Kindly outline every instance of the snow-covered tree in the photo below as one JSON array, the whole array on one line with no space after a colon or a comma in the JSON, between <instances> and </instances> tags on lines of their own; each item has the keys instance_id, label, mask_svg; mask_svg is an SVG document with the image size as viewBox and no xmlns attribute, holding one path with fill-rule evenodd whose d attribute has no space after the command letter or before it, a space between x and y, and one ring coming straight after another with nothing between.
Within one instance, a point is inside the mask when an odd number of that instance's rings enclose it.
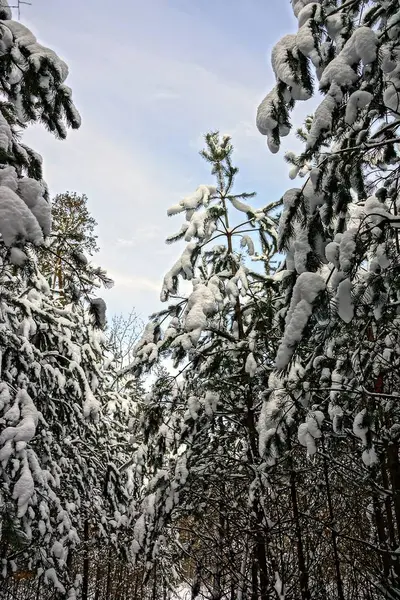
<instances>
[{"instance_id":1,"label":"snow-covered tree","mask_svg":"<svg viewBox=\"0 0 400 600\"><path fill-rule=\"evenodd\" d=\"M0 7L0 325L1 368L0 373L0 488L2 585L7 587L11 574L28 573L38 581L29 583L39 593L42 583L50 585L52 597L75 598L81 588L82 568L73 568L87 529L92 538L102 539L121 550L119 532L129 525L127 486L121 481L129 475L122 469L127 451L115 446L116 434L108 435L119 426L122 440L128 428L122 417L124 401L111 385L115 378L113 366L106 368L105 303L91 295L96 284L92 272L86 284L84 301L71 294L60 299L49 286L39 266L43 253L52 249L46 242L51 232L51 208L46 185L42 178L41 156L20 142L23 129L32 122L41 122L58 137L65 138L67 126L78 127L80 120L71 98L71 90L65 85L68 67L53 51L40 45L33 34L21 24L12 20L7 2L2 1Z\"/></svg>"},{"instance_id":2,"label":"snow-covered tree","mask_svg":"<svg viewBox=\"0 0 400 600\"><path fill-rule=\"evenodd\" d=\"M168 237L168 242L184 239L186 244L180 257L164 278L160 299L170 303L165 311L153 317L136 348L136 358L131 367L138 373L157 364L157 360L169 357L177 372L159 377L147 397L142 418L145 441L136 454L137 469L144 474L145 498L134 531L133 553L141 556L142 550L168 570L172 565L162 563L166 546L183 559L181 577L189 572L194 579L193 586L209 586L209 593L217 599L229 589L238 594L251 587L251 569L259 576L264 596L274 589L275 579L268 581L264 511L259 491L263 486L258 470L261 460L258 451L258 434L256 423L266 378L272 366L274 338L271 328L271 300L275 283L263 268L274 252L277 203L256 209L248 202L255 194L235 194L232 186L239 170L232 163L232 145L229 137L211 133L206 136L206 147L201 154L210 165L216 185L203 185L168 210L169 215L184 213L185 220L178 234ZM190 281L193 291L179 293L181 280ZM195 542L203 534L203 542Z\"/></svg>"},{"instance_id":3,"label":"snow-covered tree","mask_svg":"<svg viewBox=\"0 0 400 600\"><path fill-rule=\"evenodd\" d=\"M319 104L298 134L305 147L299 155L287 154L291 178L304 180L284 194L278 240L279 250L286 256L280 272L282 297L276 301L277 320L281 322L282 333L275 360L275 368L260 420L266 442L261 450L268 454L268 441L287 426L284 410L296 422L298 439L314 462L315 484L321 481L326 517L321 519L329 528L328 547L333 567L330 589L326 589L324 597L344 599L354 594L360 598L396 597L400 589L398 560L395 552L400 542L399 413L397 400L399 384L399 213L399 90L400 22L399 3L395 1L291 0L299 31L284 37L272 50L272 64L277 83L258 108L257 125L273 153L279 150L280 138L290 132L290 112L296 102L310 99L320 92ZM301 518L303 529L311 523L309 514ZM310 579L311 594L314 598L316 582ZM271 420L271 407L277 412Z\"/></svg>"}]
</instances>

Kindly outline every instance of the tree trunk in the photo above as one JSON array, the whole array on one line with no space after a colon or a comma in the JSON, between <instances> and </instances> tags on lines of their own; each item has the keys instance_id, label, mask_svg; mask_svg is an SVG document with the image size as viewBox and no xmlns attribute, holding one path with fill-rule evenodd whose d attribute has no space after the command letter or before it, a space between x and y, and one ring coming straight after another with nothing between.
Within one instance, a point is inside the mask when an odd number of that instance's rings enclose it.
<instances>
[{"instance_id":1,"label":"tree trunk","mask_svg":"<svg viewBox=\"0 0 400 600\"><path fill-rule=\"evenodd\" d=\"M295 525L299 571L299 580L302 600L310 600L311 597L308 582L308 573L305 561L299 512L298 508L298 504L296 482L296 474L293 468L291 468L290 480L291 492L292 506Z\"/></svg>"},{"instance_id":2,"label":"tree trunk","mask_svg":"<svg viewBox=\"0 0 400 600\"><path fill-rule=\"evenodd\" d=\"M95 591L95 595L94 600L100 600L101 587L101 561L99 556L98 558L99 562L98 562L96 570L96 578Z\"/></svg>"},{"instance_id":3,"label":"tree trunk","mask_svg":"<svg viewBox=\"0 0 400 600\"><path fill-rule=\"evenodd\" d=\"M213 594L212 596L213 600L220 600L222 595L222 580L223 572L222 574L223 564L223 535L225 527L225 521L223 513L224 507L224 503L223 499L220 499L218 505L219 514L218 515L218 522L216 534L217 540L217 550L215 558L214 577Z\"/></svg>"},{"instance_id":4,"label":"tree trunk","mask_svg":"<svg viewBox=\"0 0 400 600\"><path fill-rule=\"evenodd\" d=\"M39 576L38 581L36 596L36 600L40 600L41 592L41 576L40 578Z\"/></svg>"},{"instance_id":5,"label":"tree trunk","mask_svg":"<svg viewBox=\"0 0 400 600\"><path fill-rule=\"evenodd\" d=\"M236 600L243 600L245 591L245 580L247 568L248 558L248 544L246 544L246 546L241 565L240 575L239 579L237 596Z\"/></svg>"},{"instance_id":6,"label":"tree trunk","mask_svg":"<svg viewBox=\"0 0 400 600\"><path fill-rule=\"evenodd\" d=\"M388 548L387 539L383 517L379 501L375 496L373 499L374 514L377 532L380 546L383 550ZM382 556L383 572L386 579L389 575L390 571L390 554L383 554Z\"/></svg>"},{"instance_id":7,"label":"tree trunk","mask_svg":"<svg viewBox=\"0 0 400 600\"><path fill-rule=\"evenodd\" d=\"M384 495L385 510L387 527L389 535L390 543L392 549L396 549L396 543L394 527L393 516L390 496L387 494ZM386 462L381 463L381 469L382 481L384 489L387 490L389 489L389 483L386 466Z\"/></svg>"},{"instance_id":8,"label":"tree trunk","mask_svg":"<svg viewBox=\"0 0 400 600\"><path fill-rule=\"evenodd\" d=\"M256 515L256 534L255 539L256 543L255 548L258 564L260 587L260 600L268 600L268 569L265 543L263 510L259 499L255 499L254 506L254 511ZM252 406L252 396L250 388L247 395L247 413L246 424L248 429L249 447L250 451L249 458L250 464L254 463L254 457L257 456L257 431L255 424L254 410Z\"/></svg>"},{"instance_id":9,"label":"tree trunk","mask_svg":"<svg viewBox=\"0 0 400 600\"><path fill-rule=\"evenodd\" d=\"M331 535L333 550L335 571L336 573L336 581L338 600L345 600L344 595L340 564L337 542L337 538L336 525L334 517L333 505L332 501L328 471L328 466L326 456L324 454L323 461L324 474L326 489L331 531ZM325 453L324 442L323 445L324 453Z\"/></svg>"},{"instance_id":10,"label":"tree trunk","mask_svg":"<svg viewBox=\"0 0 400 600\"><path fill-rule=\"evenodd\" d=\"M134 572L134 582L133 595L132 600L138 600L137 591L138 593L138 580L139 576L138 572Z\"/></svg>"},{"instance_id":11,"label":"tree trunk","mask_svg":"<svg viewBox=\"0 0 400 600\"><path fill-rule=\"evenodd\" d=\"M258 566L256 557L254 551L253 555L252 566L252 585L251 600L258 600Z\"/></svg>"},{"instance_id":12,"label":"tree trunk","mask_svg":"<svg viewBox=\"0 0 400 600\"><path fill-rule=\"evenodd\" d=\"M155 562L153 570L153 585L152 596L152 600L157 600L157 567Z\"/></svg>"},{"instance_id":13,"label":"tree trunk","mask_svg":"<svg viewBox=\"0 0 400 600\"><path fill-rule=\"evenodd\" d=\"M397 444L393 443L387 446L387 453L388 461L387 461L392 489L394 507L394 511L396 520L397 532L398 540L400 540L400 467L398 455L398 448Z\"/></svg>"},{"instance_id":14,"label":"tree trunk","mask_svg":"<svg viewBox=\"0 0 400 600\"><path fill-rule=\"evenodd\" d=\"M85 518L84 525L84 553L83 566L82 589L82 600L88 600L89 578L89 550L88 546L89 538L89 520Z\"/></svg>"},{"instance_id":15,"label":"tree trunk","mask_svg":"<svg viewBox=\"0 0 400 600\"><path fill-rule=\"evenodd\" d=\"M106 599L111 598L111 549L110 547L108 552L107 571L106 592Z\"/></svg>"},{"instance_id":16,"label":"tree trunk","mask_svg":"<svg viewBox=\"0 0 400 600\"><path fill-rule=\"evenodd\" d=\"M256 548L259 571L260 587L260 600L268 600L268 571L267 558L265 546L263 520L263 513L259 505L256 507L257 525Z\"/></svg>"}]
</instances>

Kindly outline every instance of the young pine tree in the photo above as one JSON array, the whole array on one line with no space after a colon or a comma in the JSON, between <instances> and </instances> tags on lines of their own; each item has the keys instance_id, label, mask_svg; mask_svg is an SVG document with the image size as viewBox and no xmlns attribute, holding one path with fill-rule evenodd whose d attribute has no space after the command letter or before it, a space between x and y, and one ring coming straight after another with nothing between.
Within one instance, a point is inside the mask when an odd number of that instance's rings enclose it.
<instances>
[{"instance_id":1,"label":"young pine tree","mask_svg":"<svg viewBox=\"0 0 400 600\"><path fill-rule=\"evenodd\" d=\"M263 599L273 592L275 583L274 567L271 580L269 562L274 563L274 549L270 544L268 528L261 496L265 486L257 470L262 461L258 451L257 421L263 390L274 356L271 304L275 282L256 265L268 264L275 247L276 204L256 209L247 203L255 194L236 194L233 188L238 169L232 163L233 148L229 137L211 133L206 136L206 146L201 154L211 167L216 185L200 185L196 192L169 209L168 215L185 214L185 220L178 234L167 238L169 242L184 238L186 245L183 253L164 278L160 299L169 303L167 310L153 317L136 348L136 358L131 368L138 373L155 365L164 358L171 359L177 372L159 377L146 399L142 421L144 441L136 456L137 468L144 475L145 497L134 531L133 554L144 551L148 557L165 556L163 549L168 542L183 559L181 576L193 578L193 591L204 585L209 586L215 599L228 592L239 596L251 588L251 570L255 571L254 593L258 593L259 581ZM189 281L193 291L179 293L180 280ZM166 573L170 577L171 565L165 564ZM202 531L205 537L196 543Z\"/></svg>"}]
</instances>

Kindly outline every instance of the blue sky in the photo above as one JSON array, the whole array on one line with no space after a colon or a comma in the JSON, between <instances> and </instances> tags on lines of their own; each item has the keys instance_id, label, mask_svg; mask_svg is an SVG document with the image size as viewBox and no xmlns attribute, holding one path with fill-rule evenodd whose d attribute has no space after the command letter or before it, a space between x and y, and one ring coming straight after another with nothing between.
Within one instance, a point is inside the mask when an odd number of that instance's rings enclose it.
<instances>
[{"instance_id":1,"label":"blue sky","mask_svg":"<svg viewBox=\"0 0 400 600\"><path fill-rule=\"evenodd\" d=\"M158 299L161 279L181 251L179 247L165 245L164 238L180 228L181 218L167 219L166 210L202 183L212 183L207 166L198 155L204 132L215 129L231 134L236 148L236 161L241 171L237 184L241 191L257 191L256 205L277 199L290 184L282 154L273 157L266 148L264 139L255 128L256 106L274 83L269 57L272 47L282 35L296 30L289 1L277 0L121 0L117 3L107 0L32 0L34 5L22 7L22 22L32 29L40 42L56 50L68 63L71 72L67 82L72 87L75 101L84 121L81 129L70 133L67 141L59 142L38 126L26 132L24 140L43 155L46 177L52 194L70 190L87 193L91 211L98 222L101 251L95 261L106 268L115 281L114 290L103 294L111 313L129 311L133 306L144 316L161 307Z\"/></svg>"}]
</instances>

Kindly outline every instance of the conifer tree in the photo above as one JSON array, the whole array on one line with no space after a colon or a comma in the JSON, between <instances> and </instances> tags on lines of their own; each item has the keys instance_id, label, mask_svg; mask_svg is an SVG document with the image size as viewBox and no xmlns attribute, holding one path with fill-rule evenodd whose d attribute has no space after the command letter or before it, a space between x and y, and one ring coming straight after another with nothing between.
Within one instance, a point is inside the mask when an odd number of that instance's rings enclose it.
<instances>
[{"instance_id":1,"label":"conifer tree","mask_svg":"<svg viewBox=\"0 0 400 600\"><path fill-rule=\"evenodd\" d=\"M31 123L41 122L58 137L65 138L67 126L79 128L80 120L71 98L71 90L65 85L68 67L53 51L40 45L26 27L12 20L8 3L2 0L0 8L0 84L2 95L0 106L0 341L1 362L0 383L0 504L2 531L1 536L1 590L11 594L11 577L23 573L30 573L30 589L39 594L43 584L50 586L52 597L76 598L81 590L81 570L73 568L74 549L79 551L82 533L86 522L91 527L90 535L119 547L120 533L127 525L129 520L126 490L120 479L128 474L119 470L123 462L118 448L108 446L110 425L117 422L116 411L120 414L120 396L109 383L116 377L105 368L105 304L93 298L80 303L72 293L60 301L54 294L40 269L43 246L50 233L51 211L46 184L42 178L42 163L40 155L20 142L22 130ZM90 292L95 283L91 277Z\"/></svg>"},{"instance_id":2,"label":"conifer tree","mask_svg":"<svg viewBox=\"0 0 400 600\"><path fill-rule=\"evenodd\" d=\"M90 257L99 250L95 230L97 224L87 207L87 195L79 195L74 192L67 192L56 195L51 204L51 217L52 223L51 236L46 240L46 244L39 252L39 261L41 271L46 278L52 290L60 300L65 303L71 301L76 302L83 297L87 301L96 288L103 286L109 288L114 284L107 276L106 272L89 261Z\"/></svg>"},{"instance_id":3,"label":"conifer tree","mask_svg":"<svg viewBox=\"0 0 400 600\"><path fill-rule=\"evenodd\" d=\"M399 242L398 238L399 124L398 58L400 49L399 7L397 1L319 1L291 0L299 31L284 37L272 50L272 63L277 83L258 108L257 125L272 152L278 151L281 137L290 133L290 113L296 101L308 100L319 90L323 99L298 134L305 147L299 155L287 154L291 179L304 178L297 187L285 192L279 226L279 250L286 255L280 272L282 299L276 302L277 317L281 322L282 333L259 426L268 442L288 428L286 413L296 423L298 438L315 464L309 484L320 491L325 513L309 511L300 517L302 530L319 521L328 526L329 535L318 551L331 557L332 570L326 571L325 598L391 598L399 595L399 564L395 551L400 541L399 476L398 349ZM309 567L311 595L323 593L321 576ZM268 455L268 443L261 450Z\"/></svg>"},{"instance_id":4,"label":"conifer tree","mask_svg":"<svg viewBox=\"0 0 400 600\"><path fill-rule=\"evenodd\" d=\"M164 555L165 544L172 544L178 557L191 556L193 588L209 586L214 598L220 598L229 585L234 593L249 587L251 564L257 564L257 573L264 598L274 589L275 579L267 581L268 559L265 553L266 544L274 562L273 551L266 538L264 511L259 491L264 486L258 474L259 459L256 422L265 378L271 363L273 339L267 338L265 329L271 318L271 300L274 281L256 265L269 261L276 239L274 211L280 203L256 209L247 202L254 194L235 194L233 187L238 170L232 163L232 145L229 137L211 133L206 136L206 147L201 154L209 164L216 181L214 186L200 185L196 192L169 209L168 215L184 213L186 218L179 233L168 238L169 243L182 238L187 244L181 256L164 278L160 299L170 303L164 312L153 316L136 348L136 358L131 368L137 373L156 364L160 357L169 357L178 371L177 376L167 375L158 378L146 400L142 422L144 442L136 454L137 468L143 472L146 492L143 507L134 529L133 553L153 558ZM201 555L206 546L194 543L204 525L215 537L206 557ZM194 290L187 295L178 293L180 279L191 281ZM191 528L192 533L184 544L174 535ZM241 534L241 527L246 528L251 540Z\"/></svg>"}]
</instances>

